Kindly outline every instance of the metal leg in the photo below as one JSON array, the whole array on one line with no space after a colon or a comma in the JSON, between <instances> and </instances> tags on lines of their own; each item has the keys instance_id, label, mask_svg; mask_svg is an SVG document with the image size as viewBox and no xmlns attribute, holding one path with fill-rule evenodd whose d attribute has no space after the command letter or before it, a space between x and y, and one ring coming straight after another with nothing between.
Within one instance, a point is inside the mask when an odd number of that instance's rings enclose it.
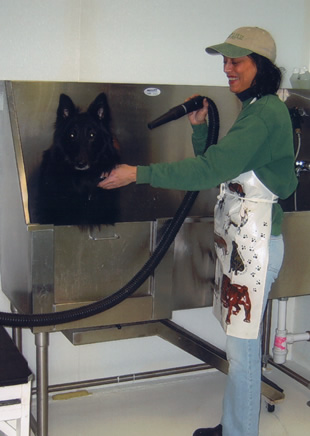
<instances>
[{"instance_id":1,"label":"metal leg","mask_svg":"<svg viewBox=\"0 0 310 436\"><path fill-rule=\"evenodd\" d=\"M48 333L44 332L44 333L35 333L36 355L37 386L37 436L48 436L48 352L49 338Z\"/></svg>"},{"instance_id":2,"label":"metal leg","mask_svg":"<svg viewBox=\"0 0 310 436\"><path fill-rule=\"evenodd\" d=\"M228 364L225 353L197 336L169 320L161 320L161 327L158 332L158 336L164 339L180 348L203 361L210 364L217 369L226 374L228 370ZM275 384L271 382L265 377L263 377L262 384L262 395L265 397L269 404L274 404L283 400L285 396L282 389Z\"/></svg>"},{"instance_id":3,"label":"metal leg","mask_svg":"<svg viewBox=\"0 0 310 436\"><path fill-rule=\"evenodd\" d=\"M12 330L12 337L13 341L17 347L20 352L22 353L22 332L21 328L17 327L13 327ZM14 313L18 313L17 309L14 307L12 303L11 304L11 312Z\"/></svg>"},{"instance_id":4,"label":"metal leg","mask_svg":"<svg viewBox=\"0 0 310 436\"><path fill-rule=\"evenodd\" d=\"M272 300L268 299L267 305L263 321L262 343L262 364L264 369L266 369L270 355L269 351L270 349L271 324L272 316Z\"/></svg>"}]
</instances>

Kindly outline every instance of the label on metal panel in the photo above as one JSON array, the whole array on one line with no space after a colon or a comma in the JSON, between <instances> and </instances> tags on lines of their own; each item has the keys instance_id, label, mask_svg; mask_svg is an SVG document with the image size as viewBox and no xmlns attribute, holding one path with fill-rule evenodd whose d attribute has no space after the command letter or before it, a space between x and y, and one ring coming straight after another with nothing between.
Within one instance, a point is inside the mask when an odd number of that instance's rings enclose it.
<instances>
[{"instance_id":1,"label":"label on metal panel","mask_svg":"<svg viewBox=\"0 0 310 436\"><path fill-rule=\"evenodd\" d=\"M149 87L151 88L147 88L144 90L144 94L148 96L157 96L161 94L161 90L157 88L153 87Z\"/></svg>"}]
</instances>

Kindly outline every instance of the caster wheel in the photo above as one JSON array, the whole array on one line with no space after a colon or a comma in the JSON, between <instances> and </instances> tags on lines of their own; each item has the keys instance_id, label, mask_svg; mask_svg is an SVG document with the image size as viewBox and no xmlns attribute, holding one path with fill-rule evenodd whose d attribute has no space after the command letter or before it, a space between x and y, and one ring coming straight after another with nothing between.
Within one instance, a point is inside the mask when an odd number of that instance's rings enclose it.
<instances>
[{"instance_id":1,"label":"caster wheel","mask_svg":"<svg viewBox=\"0 0 310 436\"><path fill-rule=\"evenodd\" d=\"M269 404L267 404L267 409L269 413L273 413L275 409L275 405Z\"/></svg>"}]
</instances>

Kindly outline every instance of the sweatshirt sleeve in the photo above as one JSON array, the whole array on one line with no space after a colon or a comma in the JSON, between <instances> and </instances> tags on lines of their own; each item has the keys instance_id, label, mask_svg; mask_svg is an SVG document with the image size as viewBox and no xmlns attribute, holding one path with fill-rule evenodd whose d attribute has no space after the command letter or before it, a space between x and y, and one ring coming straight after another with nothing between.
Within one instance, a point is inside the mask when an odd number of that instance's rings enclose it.
<instances>
[{"instance_id":1,"label":"sweatshirt sleeve","mask_svg":"<svg viewBox=\"0 0 310 436\"><path fill-rule=\"evenodd\" d=\"M192 136L192 143L194 151L196 156L201 155L205 152L208 135L208 127L207 123L203 123L205 124L193 125L192 126L193 131Z\"/></svg>"},{"instance_id":2,"label":"sweatshirt sleeve","mask_svg":"<svg viewBox=\"0 0 310 436\"><path fill-rule=\"evenodd\" d=\"M188 190L198 190L209 189L235 177L244 172L258 168L266 164L271 159L270 152L266 146L268 135L268 129L263 119L256 115L251 113L248 115L241 115L226 136L221 139L218 143L209 147L205 153L200 154L205 139L206 127L198 126L193 130L193 142L195 153L199 154L193 158L188 158L177 162L152 164L146 167L138 167L137 176L137 183L148 183L155 187L171 189Z\"/></svg>"}]
</instances>

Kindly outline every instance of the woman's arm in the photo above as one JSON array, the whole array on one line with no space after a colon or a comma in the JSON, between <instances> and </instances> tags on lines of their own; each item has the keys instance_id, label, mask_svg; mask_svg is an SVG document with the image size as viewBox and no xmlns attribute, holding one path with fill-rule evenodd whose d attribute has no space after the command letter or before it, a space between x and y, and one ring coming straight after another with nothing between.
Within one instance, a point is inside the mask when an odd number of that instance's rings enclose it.
<instances>
[{"instance_id":1,"label":"woman's arm","mask_svg":"<svg viewBox=\"0 0 310 436\"><path fill-rule=\"evenodd\" d=\"M102 178L105 178L96 186L106 189L113 189L125 186L132 183L135 183L137 179L137 167L124 164L118 166L109 173L102 174ZM203 102L203 108L196 111L192 112L188 115L189 120L192 125L197 125L204 124L205 122L208 111L208 103L206 97ZM198 96L198 94L195 94L185 101Z\"/></svg>"},{"instance_id":2,"label":"woman's arm","mask_svg":"<svg viewBox=\"0 0 310 436\"><path fill-rule=\"evenodd\" d=\"M118 166L109 173L105 173L101 176L104 178L97 186L105 189L113 189L121 187L136 182L137 174L137 166L131 166L124 164Z\"/></svg>"}]
</instances>

